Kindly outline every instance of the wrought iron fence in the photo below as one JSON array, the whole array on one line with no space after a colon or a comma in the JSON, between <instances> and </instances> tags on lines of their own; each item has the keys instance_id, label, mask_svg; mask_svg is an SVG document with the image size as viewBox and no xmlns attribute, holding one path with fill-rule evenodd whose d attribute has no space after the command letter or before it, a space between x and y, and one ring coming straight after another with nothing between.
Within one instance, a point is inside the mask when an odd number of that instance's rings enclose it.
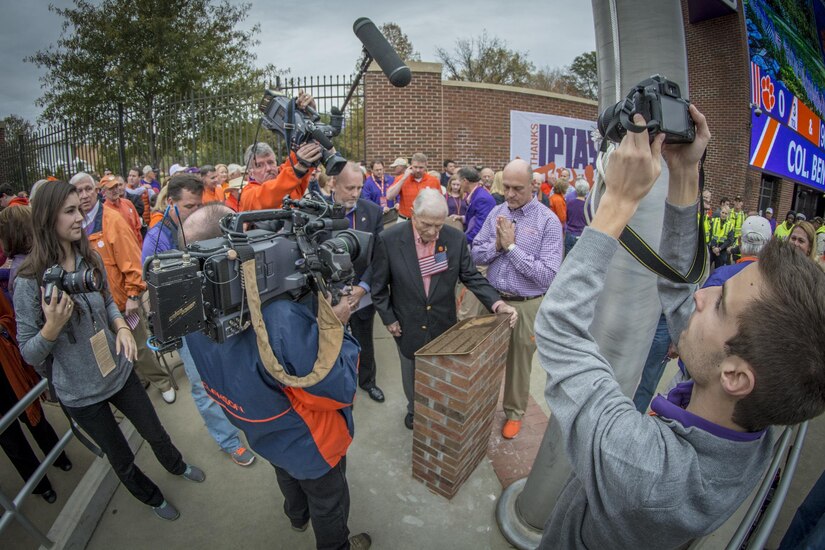
<instances>
[{"instance_id":1,"label":"wrought iron fence","mask_svg":"<svg viewBox=\"0 0 825 550\"><path fill-rule=\"evenodd\" d=\"M282 159L285 154L284 144L271 132L259 126L260 114L258 106L263 90L257 89L207 96L190 95L173 99L159 106L150 114L113 105L106 116L89 124L61 124L41 127L30 133L6 137L5 143L0 143L0 182L10 183L16 190L28 190L36 180L51 176L66 180L79 170L102 173L105 168L124 175L132 167L151 164L164 175L173 164L188 165L243 163L243 151L255 140L268 142ZM319 77L279 78L273 87L294 96L301 88L314 96L320 113L328 113L332 107L342 105L352 82L352 76L323 76ZM337 150L349 159L359 161L366 159L363 85L360 85L346 110L344 130L333 141Z\"/></svg>"}]
</instances>

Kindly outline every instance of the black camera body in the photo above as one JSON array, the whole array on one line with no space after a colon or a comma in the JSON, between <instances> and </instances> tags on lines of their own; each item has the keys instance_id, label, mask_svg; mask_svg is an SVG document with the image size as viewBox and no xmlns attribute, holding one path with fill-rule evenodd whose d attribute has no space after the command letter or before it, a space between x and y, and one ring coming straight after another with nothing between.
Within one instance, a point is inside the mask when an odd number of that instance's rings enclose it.
<instances>
[{"instance_id":1,"label":"black camera body","mask_svg":"<svg viewBox=\"0 0 825 550\"><path fill-rule=\"evenodd\" d=\"M603 111L598 120L598 127L602 136L611 141L618 143L628 131L639 133L647 129L651 140L659 133L666 133L665 143L692 143L695 138L695 125L689 113L690 102L682 98L679 85L659 75L655 75L639 83L632 89L625 99ZM641 114L646 122L646 127L633 123L633 116L637 113Z\"/></svg>"},{"instance_id":2,"label":"black camera body","mask_svg":"<svg viewBox=\"0 0 825 550\"><path fill-rule=\"evenodd\" d=\"M100 291L103 287L103 279L101 271L95 267L87 267L71 272L65 271L60 265L56 264L46 270L43 275L44 293L44 299L46 304L50 304L52 292L56 288L58 291L57 296L58 302L64 292L71 294Z\"/></svg>"},{"instance_id":3,"label":"black camera body","mask_svg":"<svg viewBox=\"0 0 825 550\"><path fill-rule=\"evenodd\" d=\"M249 304L246 299L241 268L242 261L254 257L256 261L256 278L261 304L277 299L298 299L310 291L329 292L336 303L343 289L368 265L372 255L372 233L351 230L340 206L307 199L296 201L287 198L283 209L251 211L228 215L220 221L224 236L189 244L186 251L168 251L147 259L144 268L151 306L150 324L158 347L165 350L179 347L181 336L200 330L219 344L241 332L249 319ZM242 232L245 223L277 222L277 231L254 229Z\"/></svg>"},{"instance_id":4,"label":"black camera body","mask_svg":"<svg viewBox=\"0 0 825 550\"><path fill-rule=\"evenodd\" d=\"M258 109L263 113L262 126L282 136L289 145L290 149L294 151L304 143L314 140L322 147L322 162L328 175L334 176L340 173L346 165L346 159L336 152L331 151L334 147L331 138L340 134L343 124L343 114L334 107L330 116L330 124L324 124L320 122L320 115L313 110L308 108L305 113L297 108L295 100L277 92L266 89Z\"/></svg>"}]
</instances>

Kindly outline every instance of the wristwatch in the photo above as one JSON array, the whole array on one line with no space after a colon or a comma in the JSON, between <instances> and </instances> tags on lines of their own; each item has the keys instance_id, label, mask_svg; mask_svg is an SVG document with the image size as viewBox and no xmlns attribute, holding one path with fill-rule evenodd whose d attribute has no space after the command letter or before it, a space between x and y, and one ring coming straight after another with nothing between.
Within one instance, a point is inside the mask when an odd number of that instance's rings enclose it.
<instances>
[{"instance_id":1,"label":"wristwatch","mask_svg":"<svg viewBox=\"0 0 825 550\"><path fill-rule=\"evenodd\" d=\"M511 243L511 244L507 246L507 251L510 252L515 249L516 246L515 243Z\"/></svg>"}]
</instances>

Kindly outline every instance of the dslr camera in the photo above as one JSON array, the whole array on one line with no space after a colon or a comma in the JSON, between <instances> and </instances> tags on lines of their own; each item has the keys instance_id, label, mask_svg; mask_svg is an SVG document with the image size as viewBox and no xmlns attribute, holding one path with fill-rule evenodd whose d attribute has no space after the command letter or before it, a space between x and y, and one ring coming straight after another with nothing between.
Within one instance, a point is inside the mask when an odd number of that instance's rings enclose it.
<instances>
[{"instance_id":1,"label":"dslr camera","mask_svg":"<svg viewBox=\"0 0 825 550\"><path fill-rule=\"evenodd\" d=\"M334 147L331 138L340 134L343 124L343 114L334 107L330 116L330 124L324 124L320 122L320 115L308 106L305 112L298 109L294 98L289 98L280 93L266 89L258 109L263 113L262 122L263 126L283 137L293 151L297 150L302 144L314 140L322 147L322 160L327 174L333 176L339 174L346 164L346 159L338 153L331 151Z\"/></svg>"},{"instance_id":2,"label":"dslr camera","mask_svg":"<svg viewBox=\"0 0 825 550\"><path fill-rule=\"evenodd\" d=\"M654 75L635 86L623 100L603 111L598 118L598 128L602 136L611 141L618 143L628 131L639 133L647 129L651 140L659 133L666 133L665 143L692 143L695 138L695 125L689 113L689 101L682 98L677 84L659 75ZM637 113L641 114L646 122L646 127L633 123L633 116Z\"/></svg>"},{"instance_id":3,"label":"dslr camera","mask_svg":"<svg viewBox=\"0 0 825 550\"><path fill-rule=\"evenodd\" d=\"M57 297L58 301L61 299L63 292L70 294L93 292L100 291L103 286L103 280L102 273L95 267L85 267L73 272L66 272L60 265L56 264L46 270L43 275L44 293L44 299L46 304L50 304L52 293L55 288L58 290Z\"/></svg>"},{"instance_id":4,"label":"dslr camera","mask_svg":"<svg viewBox=\"0 0 825 550\"><path fill-rule=\"evenodd\" d=\"M179 347L181 336L201 330L218 344L243 331L250 317L243 283L242 262L255 257L257 282L261 305L276 299L298 300L311 291L331 294L333 303L337 303L345 288L352 283L356 273L365 270L372 255L372 233L350 230L342 206L330 204L323 200L308 199L294 200L286 198L282 209L249 211L228 215L221 220L222 236L189 244L184 251L172 250L147 258L143 268L151 305L150 323L157 349L168 350ZM278 230L254 229L244 232L244 224L264 225L268 222Z\"/></svg>"}]
</instances>

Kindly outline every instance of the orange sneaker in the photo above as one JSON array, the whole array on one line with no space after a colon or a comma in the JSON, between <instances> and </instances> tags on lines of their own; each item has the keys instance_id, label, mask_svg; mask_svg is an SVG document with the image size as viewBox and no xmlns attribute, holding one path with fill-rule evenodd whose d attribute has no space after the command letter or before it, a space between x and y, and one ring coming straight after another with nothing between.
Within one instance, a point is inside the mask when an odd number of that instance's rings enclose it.
<instances>
[{"instance_id":1,"label":"orange sneaker","mask_svg":"<svg viewBox=\"0 0 825 550\"><path fill-rule=\"evenodd\" d=\"M515 438L518 434L520 430L521 426L521 420L507 420L504 425L502 429L502 436L507 439L511 439Z\"/></svg>"}]
</instances>

